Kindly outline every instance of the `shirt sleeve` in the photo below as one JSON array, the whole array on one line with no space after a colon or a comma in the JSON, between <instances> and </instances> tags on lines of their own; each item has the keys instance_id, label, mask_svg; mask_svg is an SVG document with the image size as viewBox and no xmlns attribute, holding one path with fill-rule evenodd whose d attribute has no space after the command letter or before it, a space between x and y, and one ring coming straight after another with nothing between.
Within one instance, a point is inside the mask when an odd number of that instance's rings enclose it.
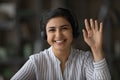
<instances>
[{"instance_id":1,"label":"shirt sleeve","mask_svg":"<svg viewBox=\"0 0 120 80\"><path fill-rule=\"evenodd\" d=\"M30 58L17 73L9 80L35 80L34 66Z\"/></svg>"},{"instance_id":2,"label":"shirt sleeve","mask_svg":"<svg viewBox=\"0 0 120 80\"><path fill-rule=\"evenodd\" d=\"M109 71L106 60L105 59L105 58L98 62L94 62L93 57L91 53L92 52L87 52L86 57L85 67L86 75L87 80L111 80L110 72Z\"/></svg>"}]
</instances>

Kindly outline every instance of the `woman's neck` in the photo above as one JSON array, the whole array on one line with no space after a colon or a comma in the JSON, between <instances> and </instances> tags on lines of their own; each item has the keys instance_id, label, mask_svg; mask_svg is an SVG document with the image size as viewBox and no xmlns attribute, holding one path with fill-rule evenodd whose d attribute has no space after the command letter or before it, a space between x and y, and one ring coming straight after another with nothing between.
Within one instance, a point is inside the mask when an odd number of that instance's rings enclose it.
<instances>
[{"instance_id":1,"label":"woman's neck","mask_svg":"<svg viewBox=\"0 0 120 80\"><path fill-rule=\"evenodd\" d=\"M62 62L60 63L65 63L67 61L70 54L71 48L67 48L69 49L61 50L57 50L53 49L54 55Z\"/></svg>"}]
</instances>

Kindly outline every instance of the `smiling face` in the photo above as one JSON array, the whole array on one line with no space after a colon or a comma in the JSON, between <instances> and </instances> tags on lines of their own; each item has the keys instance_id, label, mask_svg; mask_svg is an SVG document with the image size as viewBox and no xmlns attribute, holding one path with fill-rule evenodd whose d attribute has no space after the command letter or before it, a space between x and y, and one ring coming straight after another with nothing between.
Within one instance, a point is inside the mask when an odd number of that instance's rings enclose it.
<instances>
[{"instance_id":1,"label":"smiling face","mask_svg":"<svg viewBox=\"0 0 120 80\"><path fill-rule=\"evenodd\" d=\"M47 24L46 26L47 40L48 43L50 43L48 44L52 46L54 50L67 50L71 48L72 40L73 40L72 27L71 25L65 18L61 17L57 17L50 19Z\"/></svg>"}]
</instances>

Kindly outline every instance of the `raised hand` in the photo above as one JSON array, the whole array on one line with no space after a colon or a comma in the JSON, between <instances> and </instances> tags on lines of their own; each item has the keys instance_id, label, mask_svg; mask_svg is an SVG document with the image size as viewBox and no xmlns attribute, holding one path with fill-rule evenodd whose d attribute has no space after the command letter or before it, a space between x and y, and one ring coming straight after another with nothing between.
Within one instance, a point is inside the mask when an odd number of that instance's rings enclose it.
<instances>
[{"instance_id":1,"label":"raised hand","mask_svg":"<svg viewBox=\"0 0 120 80\"><path fill-rule=\"evenodd\" d=\"M90 47L93 53L94 59L96 61L98 61L104 58L103 53L104 55L102 47L102 41L103 43L102 38L103 33L102 35L103 31L103 25L102 21L99 25L96 19L95 21L92 19L91 18L89 23L87 19L85 19L85 26L86 30L84 29L82 30L83 32L84 39L85 41Z\"/></svg>"}]
</instances>

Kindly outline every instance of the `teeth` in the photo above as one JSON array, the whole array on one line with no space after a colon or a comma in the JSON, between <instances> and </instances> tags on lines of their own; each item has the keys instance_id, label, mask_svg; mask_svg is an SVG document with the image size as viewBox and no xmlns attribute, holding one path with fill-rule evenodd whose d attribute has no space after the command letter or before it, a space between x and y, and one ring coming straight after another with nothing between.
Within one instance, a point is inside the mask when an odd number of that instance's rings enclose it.
<instances>
[{"instance_id":1,"label":"teeth","mask_svg":"<svg viewBox=\"0 0 120 80\"><path fill-rule=\"evenodd\" d=\"M57 40L59 41L55 41L59 43L65 41L63 40Z\"/></svg>"}]
</instances>

